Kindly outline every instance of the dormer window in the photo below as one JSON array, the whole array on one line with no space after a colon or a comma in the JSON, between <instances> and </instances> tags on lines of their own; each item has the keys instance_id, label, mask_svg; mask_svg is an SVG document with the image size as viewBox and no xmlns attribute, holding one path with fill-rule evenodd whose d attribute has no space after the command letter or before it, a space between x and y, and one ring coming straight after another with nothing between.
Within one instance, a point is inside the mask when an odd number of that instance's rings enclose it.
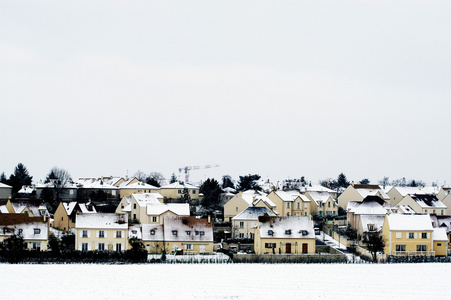
<instances>
[{"instance_id":1,"label":"dormer window","mask_svg":"<svg viewBox=\"0 0 451 300\"><path fill-rule=\"evenodd\" d=\"M268 230L268 234L269 236L273 236L274 233L273 230Z\"/></svg>"},{"instance_id":2,"label":"dormer window","mask_svg":"<svg viewBox=\"0 0 451 300\"><path fill-rule=\"evenodd\" d=\"M150 230L150 235L155 235L155 230Z\"/></svg>"},{"instance_id":3,"label":"dormer window","mask_svg":"<svg viewBox=\"0 0 451 300\"><path fill-rule=\"evenodd\" d=\"M190 231L186 231L186 233L188 236L192 233Z\"/></svg>"},{"instance_id":4,"label":"dormer window","mask_svg":"<svg viewBox=\"0 0 451 300\"><path fill-rule=\"evenodd\" d=\"M40 234L41 233L41 229L37 228L34 228L34 234Z\"/></svg>"},{"instance_id":5,"label":"dormer window","mask_svg":"<svg viewBox=\"0 0 451 300\"><path fill-rule=\"evenodd\" d=\"M23 231L23 229L18 229L18 234L21 235L22 235Z\"/></svg>"},{"instance_id":6,"label":"dormer window","mask_svg":"<svg viewBox=\"0 0 451 300\"><path fill-rule=\"evenodd\" d=\"M174 236L177 236L177 232L178 234L177 230L173 230L172 233Z\"/></svg>"},{"instance_id":7,"label":"dormer window","mask_svg":"<svg viewBox=\"0 0 451 300\"><path fill-rule=\"evenodd\" d=\"M206 234L205 233L204 231L200 231L200 235L202 236Z\"/></svg>"},{"instance_id":8,"label":"dormer window","mask_svg":"<svg viewBox=\"0 0 451 300\"><path fill-rule=\"evenodd\" d=\"M291 230L285 230L285 234L287 235L291 235Z\"/></svg>"},{"instance_id":9,"label":"dormer window","mask_svg":"<svg viewBox=\"0 0 451 300\"><path fill-rule=\"evenodd\" d=\"M137 234L137 231L136 230L132 230L132 234Z\"/></svg>"},{"instance_id":10,"label":"dormer window","mask_svg":"<svg viewBox=\"0 0 451 300\"><path fill-rule=\"evenodd\" d=\"M368 230L371 231L375 231L375 224L368 224L367 227L368 225Z\"/></svg>"},{"instance_id":11,"label":"dormer window","mask_svg":"<svg viewBox=\"0 0 451 300\"><path fill-rule=\"evenodd\" d=\"M302 236L307 236L308 235L308 231L304 230L302 230Z\"/></svg>"}]
</instances>

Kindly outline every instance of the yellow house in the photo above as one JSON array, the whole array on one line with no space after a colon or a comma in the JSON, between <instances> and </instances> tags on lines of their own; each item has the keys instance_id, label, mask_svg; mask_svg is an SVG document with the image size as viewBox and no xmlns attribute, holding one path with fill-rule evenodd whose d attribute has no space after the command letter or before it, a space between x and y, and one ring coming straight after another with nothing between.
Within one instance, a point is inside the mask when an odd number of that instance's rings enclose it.
<instances>
[{"instance_id":1,"label":"yellow house","mask_svg":"<svg viewBox=\"0 0 451 300\"><path fill-rule=\"evenodd\" d=\"M277 215L279 214L276 209L276 204L269 199L265 194L261 192L257 192L253 190L249 190L244 192L240 192L228 201L224 206L224 220L232 223L232 218L240 213L250 206L259 207L266 207Z\"/></svg>"},{"instance_id":2,"label":"yellow house","mask_svg":"<svg viewBox=\"0 0 451 300\"><path fill-rule=\"evenodd\" d=\"M190 205L187 203L170 203L166 204L158 203L153 204L147 204L147 218L146 223L151 224L163 224L164 217L171 216L190 216Z\"/></svg>"},{"instance_id":3,"label":"yellow house","mask_svg":"<svg viewBox=\"0 0 451 300\"><path fill-rule=\"evenodd\" d=\"M357 230L357 234L362 237L366 234L375 233L381 231L383 226L386 214L390 212L394 212L393 207L377 196L368 196L361 202L356 202L352 201L348 203L347 212L347 223L353 228Z\"/></svg>"},{"instance_id":4,"label":"yellow house","mask_svg":"<svg viewBox=\"0 0 451 300\"><path fill-rule=\"evenodd\" d=\"M311 212L316 214L323 215L334 215L338 214L338 206L336 201L329 192L321 191L307 191L305 194L306 197L312 201L312 207Z\"/></svg>"},{"instance_id":5,"label":"yellow house","mask_svg":"<svg viewBox=\"0 0 451 300\"><path fill-rule=\"evenodd\" d=\"M448 187L442 186L437 194L437 198L440 200L442 200L447 196L451 194L451 187Z\"/></svg>"},{"instance_id":6,"label":"yellow house","mask_svg":"<svg viewBox=\"0 0 451 300\"><path fill-rule=\"evenodd\" d=\"M161 254L163 251L165 246L164 237L164 230L162 224L141 224L142 234L142 241L145 246L145 248L149 254ZM167 245L169 250L169 245ZM168 252L168 250L165 251Z\"/></svg>"},{"instance_id":7,"label":"yellow house","mask_svg":"<svg viewBox=\"0 0 451 300\"><path fill-rule=\"evenodd\" d=\"M272 217L264 216L259 218L259 225L255 229L254 246L254 250L256 254L272 253L277 254L312 254L316 252L315 243L315 236L313 222L308 216L296 216Z\"/></svg>"},{"instance_id":8,"label":"yellow house","mask_svg":"<svg viewBox=\"0 0 451 300\"><path fill-rule=\"evenodd\" d=\"M258 217L266 215L271 216L277 216L273 212L266 207L256 207L250 206L236 216L232 218L232 238L239 238L244 239L242 238L254 239L255 229L258 225Z\"/></svg>"},{"instance_id":9,"label":"yellow house","mask_svg":"<svg viewBox=\"0 0 451 300\"><path fill-rule=\"evenodd\" d=\"M38 217L40 216L44 216L49 217L50 215L43 201L39 200L25 200L11 201L11 199L10 198L6 204L7 211L12 214L17 213L22 213L27 214L30 216Z\"/></svg>"},{"instance_id":10,"label":"yellow house","mask_svg":"<svg viewBox=\"0 0 451 300\"><path fill-rule=\"evenodd\" d=\"M76 250L85 251L97 250L100 251L123 251L129 249L130 247L128 243L128 214L98 213L96 214L76 214L76 225L75 244Z\"/></svg>"},{"instance_id":11,"label":"yellow house","mask_svg":"<svg viewBox=\"0 0 451 300\"><path fill-rule=\"evenodd\" d=\"M199 198L199 187L190 184L184 183L182 184L178 182L176 182L171 184L160 187L159 193L162 195L167 199L178 199L182 198L184 194L184 191L186 188L189 194L191 200L198 200Z\"/></svg>"},{"instance_id":12,"label":"yellow house","mask_svg":"<svg viewBox=\"0 0 451 300\"><path fill-rule=\"evenodd\" d=\"M41 217L34 217L27 214L5 213L7 214L0 214L0 244L3 244L4 240L8 238L14 234L22 237L28 250L46 251L48 247L49 218L45 216Z\"/></svg>"},{"instance_id":13,"label":"yellow house","mask_svg":"<svg viewBox=\"0 0 451 300\"><path fill-rule=\"evenodd\" d=\"M398 206L404 205L408 206L412 209L418 214L431 214L444 215L447 208L435 195L427 194L419 194L421 195L413 194L407 194L399 203L398 201Z\"/></svg>"},{"instance_id":14,"label":"yellow house","mask_svg":"<svg viewBox=\"0 0 451 300\"><path fill-rule=\"evenodd\" d=\"M385 192L379 185L363 184L357 184L351 183L345 190L338 198L338 205L346 210L348 202L353 201L358 202L362 202L365 197L369 196L378 196L387 202L390 198Z\"/></svg>"},{"instance_id":15,"label":"yellow house","mask_svg":"<svg viewBox=\"0 0 451 300\"><path fill-rule=\"evenodd\" d=\"M82 213L86 214L91 213L97 213L95 207L90 203L78 203L74 201L72 202L60 202L54 214L53 227L67 232L71 231L72 228L75 228L75 217L77 213Z\"/></svg>"},{"instance_id":16,"label":"yellow house","mask_svg":"<svg viewBox=\"0 0 451 300\"><path fill-rule=\"evenodd\" d=\"M137 182L131 182L126 185L123 185L119 186L120 190L120 197L123 198L124 196L133 194L138 193L147 193L158 192L160 188L141 182L137 181L137 179L135 178Z\"/></svg>"},{"instance_id":17,"label":"yellow house","mask_svg":"<svg viewBox=\"0 0 451 300\"><path fill-rule=\"evenodd\" d=\"M416 187L407 187L393 186L395 187L391 187L387 194L390 198L388 202L392 205L396 205L406 196L410 194L412 195L416 194L419 195L436 195L437 193L437 188L435 187L424 187L420 186Z\"/></svg>"},{"instance_id":18,"label":"yellow house","mask_svg":"<svg viewBox=\"0 0 451 300\"><path fill-rule=\"evenodd\" d=\"M433 248L436 256L447 256L448 244L448 237L445 228L434 228L433 235Z\"/></svg>"},{"instance_id":19,"label":"yellow house","mask_svg":"<svg viewBox=\"0 0 451 300\"><path fill-rule=\"evenodd\" d=\"M431 256L435 255L433 236L434 228L433 230L431 219L428 215L417 215L391 214L390 215L386 215L382 231L385 244L384 254L398 256L402 255L419 256Z\"/></svg>"}]
</instances>

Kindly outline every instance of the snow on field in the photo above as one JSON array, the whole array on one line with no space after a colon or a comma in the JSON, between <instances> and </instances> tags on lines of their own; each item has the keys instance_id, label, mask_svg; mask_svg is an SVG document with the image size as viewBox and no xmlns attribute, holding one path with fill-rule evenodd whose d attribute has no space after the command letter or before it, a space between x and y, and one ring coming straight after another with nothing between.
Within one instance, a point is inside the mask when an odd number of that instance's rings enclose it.
<instances>
[{"instance_id":1,"label":"snow on field","mask_svg":"<svg viewBox=\"0 0 451 300\"><path fill-rule=\"evenodd\" d=\"M0 265L0 275L2 280L0 288L0 299L59 299L63 298L82 299L100 298L105 299L170 299L178 298L197 299L333 299L451 299L451 286L449 282L451 275L451 264L426 264L277 264L205 264L91 265Z\"/></svg>"}]
</instances>

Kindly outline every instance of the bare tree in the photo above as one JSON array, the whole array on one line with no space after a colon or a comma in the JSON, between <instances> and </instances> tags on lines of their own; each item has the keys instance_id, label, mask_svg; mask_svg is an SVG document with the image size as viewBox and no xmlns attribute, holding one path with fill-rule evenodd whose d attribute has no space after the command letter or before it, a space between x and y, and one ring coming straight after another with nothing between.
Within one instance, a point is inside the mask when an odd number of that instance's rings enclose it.
<instances>
[{"instance_id":1,"label":"bare tree","mask_svg":"<svg viewBox=\"0 0 451 300\"><path fill-rule=\"evenodd\" d=\"M54 199L56 203L56 204L60 202L62 195L63 197L66 192L66 188L68 185L72 180L70 175L68 171L64 169L61 169L57 167L53 167L48 175L47 174L46 183L48 183L53 188L54 192Z\"/></svg>"},{"instance_id":2,"label":"bare tree","mask_svg":"<svg viewBox=\"0 0 451 300\"><path fill-rule=\"evenodd\" d=\"M134 174L134 178L135 177L141 182L145 182L146 180L147 175L144 172L140 170L139 170Z\"/></svg>"}]
</instances>

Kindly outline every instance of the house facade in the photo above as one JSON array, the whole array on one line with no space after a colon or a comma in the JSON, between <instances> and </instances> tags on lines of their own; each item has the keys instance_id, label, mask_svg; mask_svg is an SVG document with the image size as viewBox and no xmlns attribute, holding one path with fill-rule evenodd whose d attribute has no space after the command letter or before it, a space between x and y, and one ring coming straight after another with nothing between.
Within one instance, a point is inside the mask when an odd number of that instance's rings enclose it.
<instances>
[{"instance_id":1,"label":"house facade","mask_svg":"<svg viewBox=\"0 0 451 300\"><path fill-rule=\"evenodd\" d=\"M236 216L232 218L232 238L237 238L244 239L242 238L254 239L255 229L258 225L258 218L265 215L270 216L277 216L273 212L266 207L254 207L250 206Z\"/></svg>"},{"instance_id":2,"label":"house facade","mask_svg":"<svg viewBox=\"0 0 451 300\"><path fill-rule=\"evenodd\" d=\"M427 194L407 194L399 203L398 201L398 206L403 205L409 206L412 209L418 214L431 214L444 215L447 208L435 195Z\"/></svg>"},{"instance_id":3,"label":"house facade","mask_svg":"<svg viewBox=\"0 0 451 300\"><path fill-rule=\"evenodd\" d=\"M352 201L357 202L362 202L365 197L369 196L377 196L386 201L390 200L390 198L385 192L379 185L363 184L357 184L351 183L343 192L338 198L338 205L344 209L347 209L348 202Z\"/></svg>"},{"instance_id":4,"label":"house facade","mask_svg":"<svg viewBox=\"0 0 451 300\"><path fill-rule=\"evenodd\" d=\"M3 183L0 182L0 200L6 200L10 198L12 194L12 187Z\"/></svg>"},{"instance_id":5,"label":"house facade","mask_svg":"<svg viewBox=\"0 0 451 300\"><path fill-rule=\"evenodd\" d=\"M43 251L48 250L49 219L47 216L40 217L29 216L28 214L20 213L8 213L6 214L0 214L0 246L2 246L5 239L9 238L14 234L22 237L26 245L26 249L30 250Z\"/></svg>"},{"instance_id":6,"label":"house facade","mask_svg":"<svg viewBox=\"0 0 451 300\"><path fill-rule=\"evenodd\" d=\"M86 214L93 213L97 213L96 209L90 202L84 203L80 203L73 201L71 202L60 202L54 214L53 227L63 231L70 232L75 226L76 219L76 215L80 213Z\"/></svg>"}]
</instances>

